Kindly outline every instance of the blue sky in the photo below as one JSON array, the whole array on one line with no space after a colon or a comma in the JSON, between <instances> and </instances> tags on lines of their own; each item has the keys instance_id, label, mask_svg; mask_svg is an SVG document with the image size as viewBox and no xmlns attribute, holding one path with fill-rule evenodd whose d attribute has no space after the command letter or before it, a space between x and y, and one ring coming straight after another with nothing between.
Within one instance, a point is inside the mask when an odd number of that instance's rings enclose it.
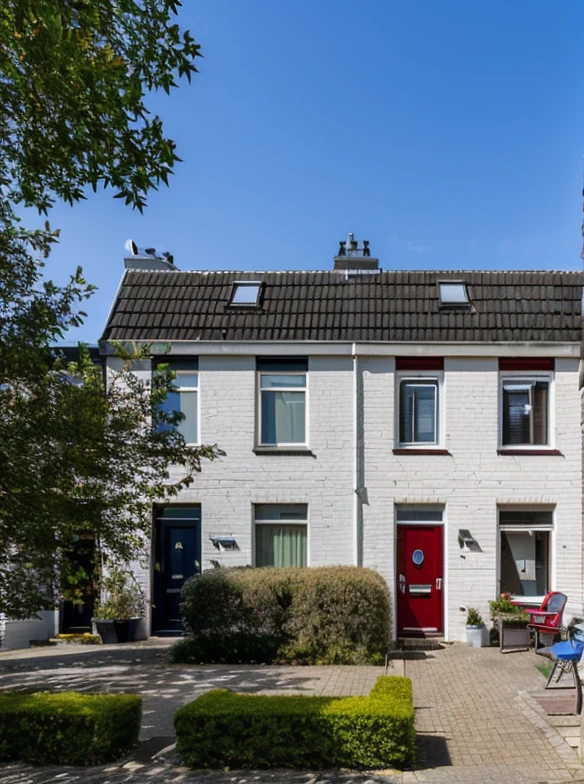
<instances>
[{"instance_id":1,"label":"blue sky","mask_svg":"<svg viewBox=\"0 0 584 784\"><path fill-rule=\"evenodd\" d=\"M62 229L62 241L48 263L48 274L62 283L78 263L99 290L87 304L87 324L67 337L94 342L99 337L123 270L124 242L131 237L139 244L173 252L180 269L329 269L339 241L350 231L368 240L383 269L580 269L584 135L583 56L584 3L579 0L517 2L452 0L297 0L287 3L264 0L185 0L180 21L197 39L205 56L190 87L185 83L169 97L153 96L152 107L161 114L183 160L167 189L152 195L143 217L103 192L79 205L54 209L50 222Z\"/></svg>"}]
</instances>

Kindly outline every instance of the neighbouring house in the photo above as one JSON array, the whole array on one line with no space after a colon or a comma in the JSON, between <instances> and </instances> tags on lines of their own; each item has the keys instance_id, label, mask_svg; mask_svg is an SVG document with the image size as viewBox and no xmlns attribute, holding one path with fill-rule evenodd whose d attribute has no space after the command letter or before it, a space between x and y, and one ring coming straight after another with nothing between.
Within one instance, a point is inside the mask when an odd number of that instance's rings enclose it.
<instances>
[{"instance_id":1,"label":"neighbouring house","mask_svg":"<svg viewBox=\"0 0 584 784\"><path fill-rule=\"evenodd\" d=\"M0 650L8 650L29 647L31 641L43 642L62 631L79 632L91 630L91 617L93 602L89 601L84 604L62 601L57 610L46 610L38 612L36 617L24 620L14 620L0 612ZM94 551L93 538L81 532L77 538L76 547L73 556L77 565L91 572ZM53 353L62 357L68 361L76 361L79 357L79 344L72 341L64 341L52 347ZM97 344L87 344L86 348L90 357L95 364L102 364L102 359Z\"/></svg>"},{"instance_id":2,"label":"neighbouring house","mask_svg":"<svg viewBox=\"0 0 584 784\"><path fill-rule=\"evenodd\" d=\"M395 636L438 634L450 640L464 639L465 607L472 605L487 615L488 601L504 590L536 602L549 589L563 590L569 597L568 613L582 615L582 444L579 382L583 273L531 271L381 271L366 242L360 247L351 234L327 271L254 272L244 271L178 271L171 261L147 256L129 258L100 343L106 362L112 362L110 340L151 344L154 365L160 356L177 371L176 390L170 402L186 415L181 428L189 443L218 443L227 456L203 469L195 484L175 503L153 510L155 527L151 565L140 576L152 604L150 634L179 630L178 600L183 581L198 570L217 566L358 564L378 570L386 579L393 595Z\"/></svg>"}]
</instances>

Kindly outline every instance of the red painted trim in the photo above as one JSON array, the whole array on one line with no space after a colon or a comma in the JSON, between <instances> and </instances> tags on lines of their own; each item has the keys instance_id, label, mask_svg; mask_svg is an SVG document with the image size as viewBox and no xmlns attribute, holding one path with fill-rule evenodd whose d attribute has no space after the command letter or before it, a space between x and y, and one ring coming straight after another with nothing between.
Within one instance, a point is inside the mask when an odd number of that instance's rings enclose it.
<instances>
[{"instance_id":1,"label":"red painted trim","mask_svg":"<svg viewBox=\"0 0 584 784\"><path fill-rule=\"evenodd\" d=\"M398 455L452 455L449 451L445 449L441 449L407 448L397 448L393 450L393 454Z\"/></svg>"},{"instance_id":2,"label":"red painted trim","mask_svg":"<svg viewBox=\"0 0 584 784\"><path fill-rule=\"evenodd\" d=\"M442 357L396 357L396 370L443 370L444 360Z\"/></svg>"},{"instance_id":3,"label":"red painted trim","mask_svg":"<svg viewBox=\"0 0 584 784\"><path fill-rule=\"evenodd\" d=\"M555 362L554 358L536 358L529 357L525 358L499 358L499 371L514 371L518 370L529 371L553 371L555 366Z\"/></svg>"},{"instance_id":4,"label":"red painted trim","mask_svg":"<svg viewBox=\"0 0 584 784\"><path fill-rule=\"evenodd\" d=\"M551 449L498 449L497 451L498 455L523 456L564 456L559 450Z\"/></svg>"}]
</instances>

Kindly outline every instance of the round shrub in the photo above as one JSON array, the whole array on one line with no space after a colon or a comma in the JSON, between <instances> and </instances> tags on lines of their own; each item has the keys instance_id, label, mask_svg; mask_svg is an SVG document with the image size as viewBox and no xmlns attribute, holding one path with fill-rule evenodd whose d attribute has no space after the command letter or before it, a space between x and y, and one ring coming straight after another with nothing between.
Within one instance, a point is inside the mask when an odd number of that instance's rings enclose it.
<instances>
[{"instance_id":1,"label":"round shrub","mask_svg":"<svg viewBox=\"0 0 584 784\"><path fill-rule=\"evenodd\" d=\"M336 566L315 568L237 568L208 571L187 581L183 590L181 608L184 623L191 637L179 643L174 655L175 661L198 663L209 662L278 662L338 664L377 663L382 661L389 637L390 607L388 587L382 577L375 571L357 567Z\"/></svg>"},{"instance_id":2,"label":"round shrub","mask_svg":"<svg viewBox=\"0 0 584 784\"><path fill-rule=\"evenodd\" d=\"M286 659L303 663L337 664L382 663L389 636L390 613L389 594L385 580L374 570L345 566L301 570L306 572L296 586L288 627L290 641L282 652Z\"/></svg>"}]
</instances>

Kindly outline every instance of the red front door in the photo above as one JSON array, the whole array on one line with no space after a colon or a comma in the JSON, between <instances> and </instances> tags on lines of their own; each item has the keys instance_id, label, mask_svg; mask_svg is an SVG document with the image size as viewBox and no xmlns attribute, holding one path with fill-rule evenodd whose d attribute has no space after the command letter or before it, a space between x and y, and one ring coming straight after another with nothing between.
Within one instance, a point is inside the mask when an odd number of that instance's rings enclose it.
<instances>
[{"instance_id":1,"label":"red front door","mask_svg":"<svg viewBox=\"0 0 584 784\"><path fill-rule=\"evenodd\" d=\"M397 525L397 582L396 586L398 635L402 636L441 633L443 629L443 527L438 525Z\"/></svg>"}]
</instances>

